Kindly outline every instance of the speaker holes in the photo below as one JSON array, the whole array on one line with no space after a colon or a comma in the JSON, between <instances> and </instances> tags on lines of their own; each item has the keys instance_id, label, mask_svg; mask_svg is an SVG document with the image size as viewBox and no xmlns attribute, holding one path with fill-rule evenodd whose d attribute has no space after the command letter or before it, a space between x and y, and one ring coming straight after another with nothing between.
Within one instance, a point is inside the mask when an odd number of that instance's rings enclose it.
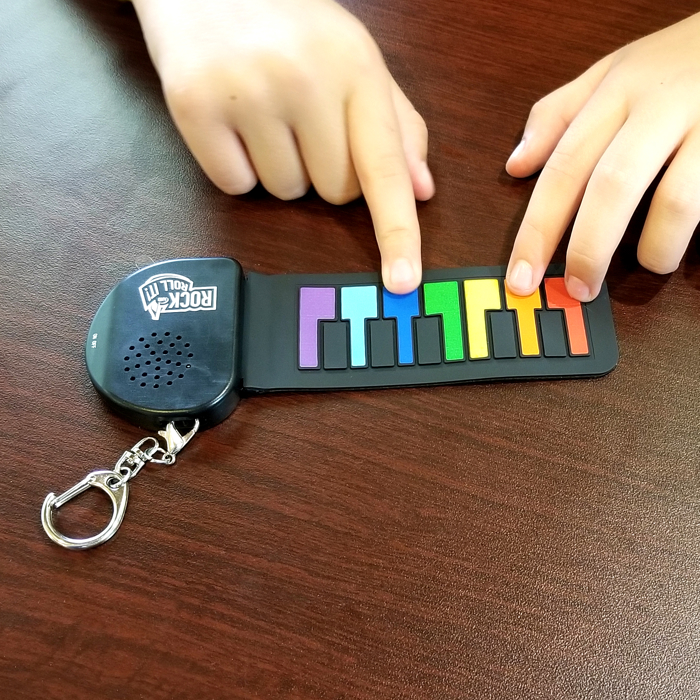
<instances>
[{"instance_id":1,"label":"speaker holes","mask_svg":"<svg viewBox=\"0 0 700 700\"><path fill-rule=\"evenodd\" d=\"M139 338L138 342L124 347L124 371L130 382L137 382L141 388L166 390L170 386L185 378L186 370L191 369L192 365L188 363L183 363L183 359L194 357L190 342L184 342L182 335L173 336L171 331L160 332L151 332L148 336ZM148 359L140 359L145 355ZM165 367L170 364L172 368Z\"/></svg>"}]
</instances>

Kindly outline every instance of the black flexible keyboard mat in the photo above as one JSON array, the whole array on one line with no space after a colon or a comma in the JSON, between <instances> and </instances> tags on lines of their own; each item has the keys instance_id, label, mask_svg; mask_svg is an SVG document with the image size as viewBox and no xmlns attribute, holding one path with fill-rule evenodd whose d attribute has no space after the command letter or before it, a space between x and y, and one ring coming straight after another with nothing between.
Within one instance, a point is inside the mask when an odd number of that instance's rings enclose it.
<instances>
[{"instance_id":1,"label":"black flexible keyboard mat","mask_svg":"<svg viewBox=\"0 0 700 700\"><path fill-rule=\"evenodd\" d=\"M242 369L243 389L253 391L410 386L481 381L598 376L613 370L619 358L607 286L593 302L582 304L569 297L564 287L563 266L551 266L539 290L528 298L509 295L504 284L505 267L481 267L426 271L420 288L411 295L396 296L383 289L378 273L267 276L250 272L244 285Z\"/></svg>"}]
</instances>

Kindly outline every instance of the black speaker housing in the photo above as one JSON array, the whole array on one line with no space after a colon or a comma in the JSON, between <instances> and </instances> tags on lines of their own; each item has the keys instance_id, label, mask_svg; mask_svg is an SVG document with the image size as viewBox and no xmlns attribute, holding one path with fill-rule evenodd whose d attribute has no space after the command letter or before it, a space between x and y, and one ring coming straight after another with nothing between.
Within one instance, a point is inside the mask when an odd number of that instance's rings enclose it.
<instances>
[{"instance_id":1,"label":"black speaker housing","mask_svg":"<svg viewBox=\"0 0 700 700\"><path fill-rule=\"evenodd\" d=\"M171 421L199 419L203 429L225 420L238 403L241 384L240 367L240 345L243 274L239 264L230 258L201 258L167 261L143 268L120 282L109 294L100 307L91 325L86 342L86 359L89 375L96 388L113 410L134 424L149 430L158 430Z\"/></svg>"}]
</instances>

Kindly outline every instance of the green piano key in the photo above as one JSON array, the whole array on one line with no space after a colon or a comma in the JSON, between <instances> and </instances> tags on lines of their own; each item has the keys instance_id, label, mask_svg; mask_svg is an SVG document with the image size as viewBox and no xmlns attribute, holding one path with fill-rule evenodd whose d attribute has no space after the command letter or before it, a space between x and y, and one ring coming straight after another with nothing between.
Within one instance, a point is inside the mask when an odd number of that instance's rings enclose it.
<instances>
[{"instance_id":1,"label":"green piano key","mask_svg":"<svg viewBox=\"0 0 700 700\"><path fill-rule=\"evenodd\" d=\"M459 287L457 281L429 282L423 285L423 291L425 315L438 315L442 316L444 338L445 360L465 360L462 326L462 317L459 298Z\"/></svg>"}]
</instances>

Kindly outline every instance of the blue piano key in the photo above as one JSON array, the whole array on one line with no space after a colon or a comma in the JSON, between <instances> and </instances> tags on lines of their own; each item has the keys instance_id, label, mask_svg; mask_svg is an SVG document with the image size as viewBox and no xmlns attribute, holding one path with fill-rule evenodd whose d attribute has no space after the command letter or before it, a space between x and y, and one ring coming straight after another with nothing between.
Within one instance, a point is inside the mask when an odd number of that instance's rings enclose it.
<instances>
[{"instance_id":1,"label":"blue piano key","mask_svg":"<svg viewBox=\"0 0 700 700\"><path fill-rule=\"evenodd\" d=\"M414 364L414 357L413 324L412 319L420 316L417 290L405 295L396 295L383 289L383 317L386 319L395 318L397 326L399 364Z\"/></svg>"}]
</instances>

